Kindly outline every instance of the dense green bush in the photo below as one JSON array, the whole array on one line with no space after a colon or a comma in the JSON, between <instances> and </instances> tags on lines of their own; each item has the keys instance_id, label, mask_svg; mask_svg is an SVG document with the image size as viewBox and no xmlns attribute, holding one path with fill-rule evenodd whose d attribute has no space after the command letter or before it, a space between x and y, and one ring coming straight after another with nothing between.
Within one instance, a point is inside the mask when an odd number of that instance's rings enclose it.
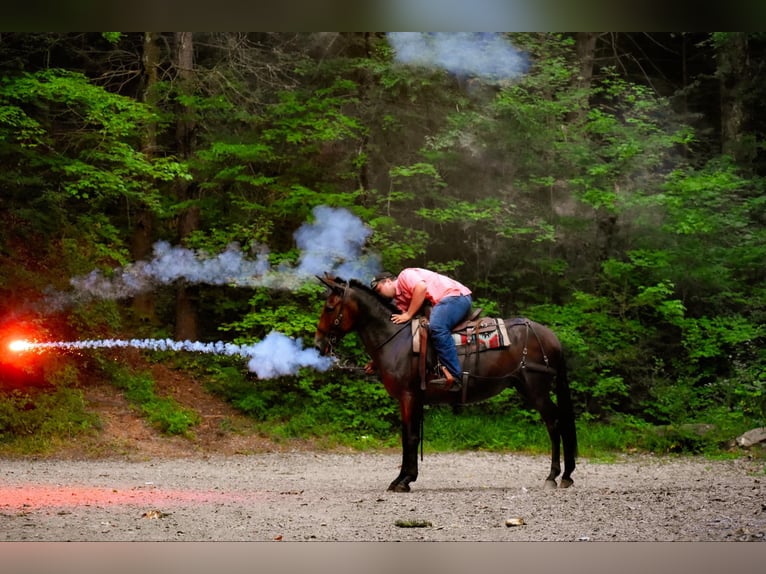
<instances>
[{"instance_id":1,"label":"dense green bush","mask_svg":"<svg viewBox=\"0 0 766 574\"><path fill-rule=\"evenodd\" d=\"M333 441L363 444L368 439L387 440L398 431L398 405L388 395L378 380L336 369L321 374L306 369L296 376L261 380L239 367L221 361L216 365L208 365L205 377L207 390L228 401L253 419L259 427L286 437L332 437Z\"/></svg>"},{"instance_id":2,"label":"dense green bush","mask_svg":"<svg viewBox=\"0 0 766 574\"><path fill-rule=\"evenodd\" d=\"M56 444L59 439L70 439L82 433L91 432L99 428L100 422L97 416L86 408L81 390L60 386L51 391L45 392L33 392L15 391L0 397L0 442L26 453L44 452Z\"/></svg>"}]
</instances>

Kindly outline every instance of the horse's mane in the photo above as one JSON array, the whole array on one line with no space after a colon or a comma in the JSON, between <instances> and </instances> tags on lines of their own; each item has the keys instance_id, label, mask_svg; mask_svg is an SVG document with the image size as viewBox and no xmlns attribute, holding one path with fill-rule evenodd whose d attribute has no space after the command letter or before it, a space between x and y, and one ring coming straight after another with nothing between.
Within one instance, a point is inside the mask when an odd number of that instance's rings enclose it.
<instances>
[{"instance_id":1,"label":"horse's mane","mask_svg":"<svg viewBox=\"0 0 766 574\"><path fill-rule=\"evenodd\" d=\"M389 311L393 313L401 313L401 310L398 309L391 299L382 296L365 284L356 279L351 279L348 283L349 286L355 289L366 293L381 304ZM340 279L336 278L336 281L343 281Z\"/></svg>"}]
</instances>

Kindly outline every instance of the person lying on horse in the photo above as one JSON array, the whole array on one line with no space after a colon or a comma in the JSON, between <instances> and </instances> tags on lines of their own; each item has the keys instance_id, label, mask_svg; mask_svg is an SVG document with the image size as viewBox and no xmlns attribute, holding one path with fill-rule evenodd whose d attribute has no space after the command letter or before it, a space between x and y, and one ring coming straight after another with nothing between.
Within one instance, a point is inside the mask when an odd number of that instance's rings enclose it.
<instances>
[{"instance_id":1,"label":"person lying on horse","mask_svg":"<svg viewBox=\"0 0 766 574\"><path fill-rule=\"evenodd\" d=\"M432 306L429 322L433 345L445 378L431 381L436 384L445 384L449 388L459 385L462 378L460 365L455 343L451 334L452 329L465 318L471 309L472 301L471 290L459 282L447 276L422 268L405 268L396 276L388 272L381 273L373 278L370 287L382 296L391 298L402 313L391 315L391 321L396 324L401 324L411 321L419 312L426 301L430 302Z\"/></svg>"}]
</instances>

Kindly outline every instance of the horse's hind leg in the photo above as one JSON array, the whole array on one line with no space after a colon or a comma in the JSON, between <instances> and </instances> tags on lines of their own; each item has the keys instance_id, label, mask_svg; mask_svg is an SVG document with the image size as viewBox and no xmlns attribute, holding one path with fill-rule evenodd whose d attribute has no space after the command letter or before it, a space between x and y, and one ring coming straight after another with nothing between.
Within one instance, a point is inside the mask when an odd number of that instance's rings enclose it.
<instances>
[{"instance_id":1,"label":"horse's hind leg","mask_svg":"<svg viewBox=\"0 0 766 574\"><path fill-rule=\"evenodd\" d=\"M575 468L576 464L575 457L577 448L576 443L575 432L573 422L568 433L564 428L560 429L564 446L564 471L562 475L559 487L562 488L567 488L573 485L574 481L571 479L571 475Z\"/></svg>"},{"instance_id":2,"label":"horse's hind leg","mask_svg":"<svg viewBox=\"0 0 766 574\"><path fill-rule=\"evenodd\" d=\"M539 412L548 432L551 445L551 465L549 474L545 481L545 488L557 488L556 478L561 474L560 449L560 430L558 426L556 405L552 401L548 393L548 384L541 376L526 373L524 379L527 397Z\"/></svg>"},{"instance_id":3,"label":"horse's hind leg","mask_svg":"<svg viewBox=\"0 0 766 574\"><path fill-rule=\"evenodd\" d=\"M557 484L556 479L561 472L560 455L560 434L557 423L555 406L551 402L541 414L544 420L550 438L551 446L551 465L549 474L545 481L545 488L557 488Z\"/></svg>"},{"instance_id":4,"label":"horse's hind leg","mask_svg":"<svg viewBox=\"0 0 766 574\"><path fill-rule=\"evenodd\" d=\"M545 482L545 488L567 488L573 485L574 481L570 477L575 468L575 462L573 452L574 447L565 448L565 459L564 472L557 486L556 479L561 472L560 453L561 455L560 445L563 433L560 424L558 408L548 399L540 413L546 425L550 439L551 445L551 467L550 472ZM565 436L564 440L568 440Z\"/></svg>"}]
</instances>

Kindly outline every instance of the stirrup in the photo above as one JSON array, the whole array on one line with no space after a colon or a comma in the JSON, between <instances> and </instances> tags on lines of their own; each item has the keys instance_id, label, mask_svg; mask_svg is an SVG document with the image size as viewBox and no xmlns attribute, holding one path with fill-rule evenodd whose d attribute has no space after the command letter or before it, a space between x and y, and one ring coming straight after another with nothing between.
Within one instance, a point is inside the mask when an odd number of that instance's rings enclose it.
<instances>
[{"instance_id":1,"label":"stirrup","mask_svg":"<svg viewBox=\"0 0 766 574\"><path fill-rule=\"evenodd\" d=\"M446 390L451 391L459 391L462 387L462 383L457 380L453 378L451 385L448 379L444 378L437 378L431 380L426 383L430 386L438 387L442 387Z\"/></svg>"},{"instance_id":2,"label":"stirrup","mask_svg":"<svg viewBox=\"0 0 766 574\"><path fill-rule=\"evenodd\" d=\"M462 389L462 383L460 379L452 376L446 369L445 367L442 367L442 370L446 377L441 377L429 380L428 384L433 386L442 387L446 390L451 391L456 391Z\"/></svg>"}]
</instances>

